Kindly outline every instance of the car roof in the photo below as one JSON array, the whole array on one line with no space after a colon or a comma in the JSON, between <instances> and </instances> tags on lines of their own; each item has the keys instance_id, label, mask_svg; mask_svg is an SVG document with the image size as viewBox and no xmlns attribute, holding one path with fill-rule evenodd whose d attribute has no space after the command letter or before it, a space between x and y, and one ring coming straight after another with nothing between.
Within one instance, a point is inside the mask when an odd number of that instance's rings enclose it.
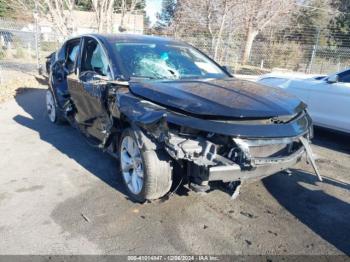
<instances>
[{"instance_id":1,"label":"car roof","mask_svg":"<svg viewBox=\"0 0 350 262\"><path fill-rule=\"evenodd\" d=\"M157 43L170 44L183 45L187 45L186 43L169 38L165 37L153 36L137 34L87 34L81 36L91 36L96 38L102 41L105 41L110 43L121 42L146 43Z\"/></svg>"}]
</instances>

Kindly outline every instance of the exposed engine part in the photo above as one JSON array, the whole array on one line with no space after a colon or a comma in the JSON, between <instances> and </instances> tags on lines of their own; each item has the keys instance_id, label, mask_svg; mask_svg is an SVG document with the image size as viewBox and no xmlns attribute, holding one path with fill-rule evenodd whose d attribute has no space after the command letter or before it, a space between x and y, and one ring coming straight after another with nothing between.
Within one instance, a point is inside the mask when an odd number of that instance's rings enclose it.
<instances>
[{"instance_id":1,"label":"exposed engine part","mask_svg":"<svg viewBox=\"0 0 350 262\"><path fill-rule=\"evenodd\" d=\"M217 155L217 146L209 141L202 138L193 139L181 137L170 133L168 138L165 142L167 146L166 149L171 156L176 159L183 159L191 161L201 166L206 166L215 165L218 163L216 159Z\"/></svg>"},{"instance_id":2,"label":"exposed engine part","mask_svg":"<svg viewBox=\"0 0 350 262\"><path fill-rule=\"evenodd\" d=\"M298 137L275 139L249 139L220 137L214 134L207 136L190 136L186 137L169 131L165 142L167 151L176 160L188 160L188 173L191 181L198 185L206 181L210 181L221 180L225 182L234 181L241 181L254 178L263 177L286 169L299 161L306 150L308 155L310 155L310 149L308 145L307 139L302 136ZM314 161L310 159L313 163L316 173L320 178L319 173Z\"/></svg>"}]
</instances>

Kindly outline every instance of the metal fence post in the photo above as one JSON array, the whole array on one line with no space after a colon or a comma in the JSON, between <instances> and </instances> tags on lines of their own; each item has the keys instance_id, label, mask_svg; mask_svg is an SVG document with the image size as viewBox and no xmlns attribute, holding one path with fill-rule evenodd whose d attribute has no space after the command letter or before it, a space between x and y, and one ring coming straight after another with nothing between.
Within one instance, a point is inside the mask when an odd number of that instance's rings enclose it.
<instances>
[{"instance_id":1,"label":"metal fence post","mask_svg":"<svg viewBox=\"0 0 350 262\"><path fill-rule=\"evenodd\" d=\"M4 82L3 77L2 68L0 64L0 85Z\"/></svg>"},{"instance_id":2,"label":"metal fence post","mask_svg":"<svg viewBox=\"0 0 350 262\"><path fill-rule=\"evenodd\" d=\"M42 73L42 68L40 62L40 44L39 40L40 36L38 20L39 16L38 10L37 1L35 1L35 9L33 14L35 21L35 48L36 54L37 66L38 74L41 75Z\"/></svg>"},{"instance_id":3,"label":"metal fence post","mask_svg":"<svg viewBox=\"0 0 350 262\"><path fill-rule=\"evenodd\" d=\"M316 54L318 48L318 44L320 35L320 28L318 28L317 31L317 35L315 45L314 44L313 49L309 64L308 73L311 73L312 67Z\"/></svg>"}]
</instances>

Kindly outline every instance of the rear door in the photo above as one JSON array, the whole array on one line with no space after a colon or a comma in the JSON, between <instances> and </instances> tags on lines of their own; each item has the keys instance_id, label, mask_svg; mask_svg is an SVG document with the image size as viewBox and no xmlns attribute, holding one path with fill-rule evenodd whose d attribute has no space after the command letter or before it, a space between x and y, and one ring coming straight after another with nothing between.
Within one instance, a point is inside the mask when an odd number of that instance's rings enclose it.
<instances>
[{"instance_id":1,"label":"rear door","mask_svg":"<svg viewBox=\"0 0 350 262\"><path fill-rule=\"evenodd\" d=\"M81 45L82 47L74 75L70 78L69 85L69 91L76 110L75 120L87 133L101 141L105 139L108 134L108 128L111 125L107 108L106 80L111 80L112 78L110 71L110 67L108 58L104 48L97 40L91 37L84 37Z\"/></svg>"}]
</instances>

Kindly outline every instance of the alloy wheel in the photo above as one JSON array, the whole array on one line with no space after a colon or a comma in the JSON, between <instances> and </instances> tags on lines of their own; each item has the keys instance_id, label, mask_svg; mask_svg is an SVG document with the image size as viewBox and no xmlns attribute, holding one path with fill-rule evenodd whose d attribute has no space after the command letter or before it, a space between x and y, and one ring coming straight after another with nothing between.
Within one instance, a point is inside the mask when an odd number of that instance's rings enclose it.
<instances>
[{"instance_id":1,"label":"alloy wheel","mask_svg":"<svg viewBox=\"0 0 350 262\"><path fill-rule=\"evenodd\" d=\"M137 145L136 141L130 136L125 136L121 142L120 157L121 168L124 180L129 189L132 193L136 195L140 193L143 187L144 179L144 174L143 163L140 150Z\"/></svg>"},{"instance_id":2,"label":"alloy wheel","mask_svg":"<svg viewBox=\"0 0 350 262\"><path fill-rule=\"evenodd\" d=\"M46 103L48 116L51 122L55 122L56 118L56 109L54 99L52 93L48 90L46 93Z\"/></svg>"}]
</instances>

